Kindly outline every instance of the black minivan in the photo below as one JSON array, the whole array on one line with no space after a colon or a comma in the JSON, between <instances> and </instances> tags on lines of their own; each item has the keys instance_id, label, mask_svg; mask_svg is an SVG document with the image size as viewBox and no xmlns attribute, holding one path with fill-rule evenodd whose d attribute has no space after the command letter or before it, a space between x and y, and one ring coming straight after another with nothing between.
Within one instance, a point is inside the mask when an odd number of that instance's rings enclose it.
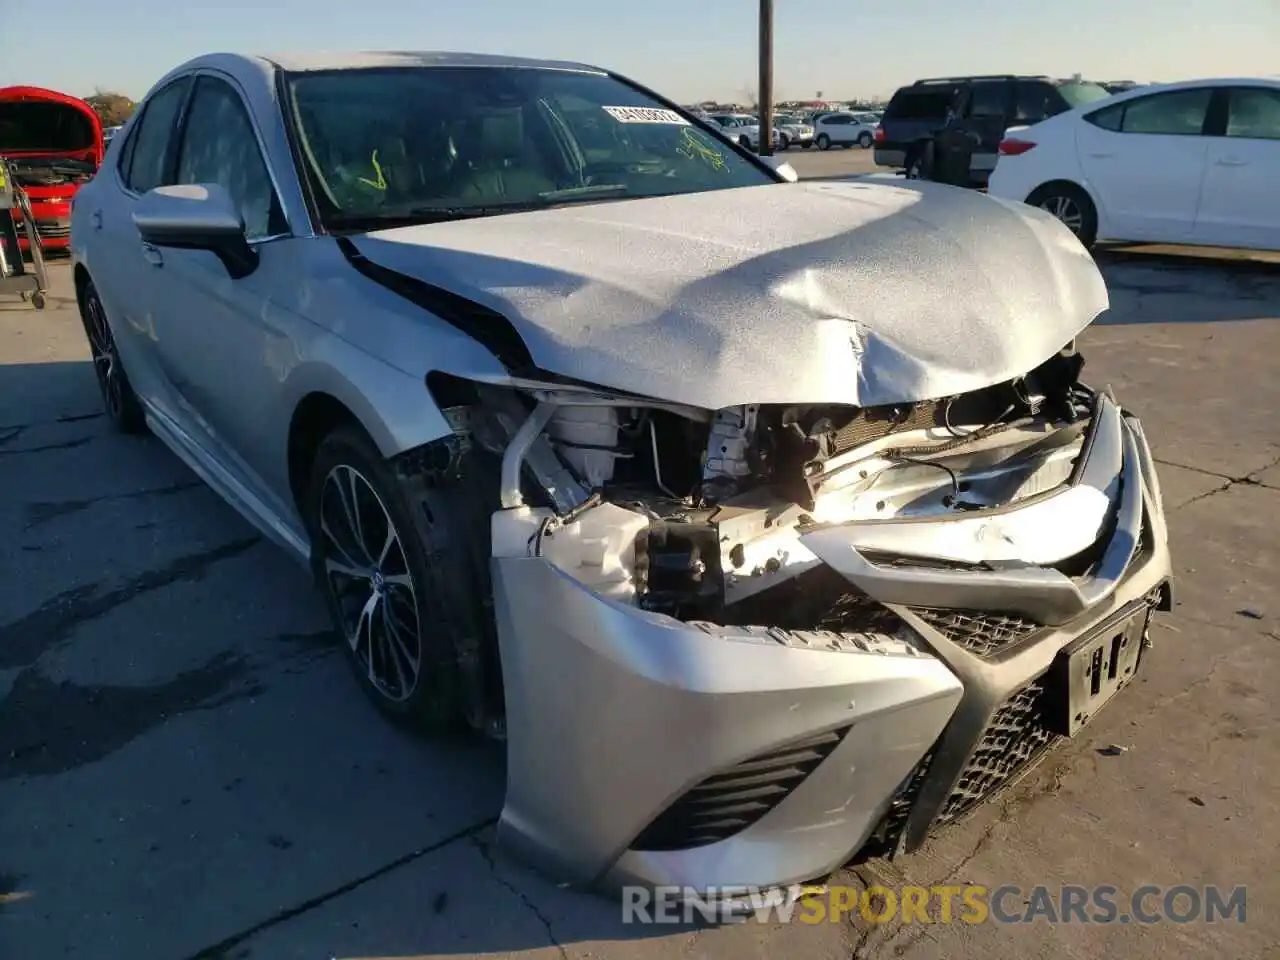
<instances>
[{"instance_id":1,"label":"black minivan","mask_svg":"<svg viewBox=\"0 0 1280 960\"><path fill-rule=\"evenodd\" d=\"M972 150L969 181L984 186L997 159L999 145L1008 127L1030 125L1081 105L1111 96L1103 86L1080 80L1058 80L1040 76L996 75L923 79L898 90L887 107L875 139L875 162L880 166L903 171L911 178L926 176L933 160L934 137L941 132L948 139L966 140Z\"/></svg>"}]
</instances>

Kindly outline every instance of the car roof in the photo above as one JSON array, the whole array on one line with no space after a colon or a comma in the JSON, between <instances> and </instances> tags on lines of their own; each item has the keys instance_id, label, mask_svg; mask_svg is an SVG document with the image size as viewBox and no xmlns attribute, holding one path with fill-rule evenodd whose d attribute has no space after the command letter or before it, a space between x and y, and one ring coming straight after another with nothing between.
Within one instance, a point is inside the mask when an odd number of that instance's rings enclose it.
<instances>
[{"instance_id":1,"label":"car roof","mask_svg":"<svg viewBox=\"0 0 1280 960\"><path fill-rule=\"evenodd\" d=\"M279 72L306 72L404 67L425 67L532 68L552 69L606 75L608 71L582 63L470 53L430 51L352 51L346 52L256 54L217 52L200 55L176 66L156 82L152 89L158 89L176 76L198 69L218 70L244 80L255 77L255 82L270 81L271 76Z\"/></svg>"},{"instance_id":2,"label":"car roof","mask_svg":"<svg viewBox=\"0 0 1280 960\"><path fill-rule=\"evenodd\" d=\"M603 69L579 62L564 61L461 52L435 51L351 51L347 52L320 52L282 53L262 55L262 59L287 72L307 72L348 69L402 67L460 67L535 68L569 70L580 72L607 73Z\"/></svg>"}]
</instances>

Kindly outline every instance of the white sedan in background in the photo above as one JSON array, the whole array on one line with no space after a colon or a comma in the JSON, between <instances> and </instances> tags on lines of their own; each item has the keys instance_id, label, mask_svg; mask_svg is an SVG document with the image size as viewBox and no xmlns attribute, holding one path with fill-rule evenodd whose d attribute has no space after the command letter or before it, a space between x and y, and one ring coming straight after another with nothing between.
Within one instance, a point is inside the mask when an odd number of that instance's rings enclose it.
<instances>
[{"instance_id":1,"label":"white sedan in background","mask_svg":"<svg viewBox=\"0 0 1280 960\"><path fill-rule=\"evenodd\" d=\"M1195 244L1280 250L1280 81L1263 79L1213 79L1139 88L1006 133L988 190L992 196L1021 201L1052 211L1088 246L1097 240Z\"/></svg>"}]
</instances>

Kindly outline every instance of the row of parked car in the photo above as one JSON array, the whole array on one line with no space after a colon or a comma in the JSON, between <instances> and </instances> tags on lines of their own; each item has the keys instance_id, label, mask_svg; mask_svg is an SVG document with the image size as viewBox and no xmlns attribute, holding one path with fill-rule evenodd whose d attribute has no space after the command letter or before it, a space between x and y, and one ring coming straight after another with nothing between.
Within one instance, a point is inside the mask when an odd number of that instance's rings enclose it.
<instances>
[{"instance_id":1,"label":"row of parked car","mask_svg":"<svg viewBox=\"0 0 1280 960\"><path fill-rule=\"evenodd\" d=\"M780 114L775 117L772 140L774 150L787 150L793 147L808 149L814 146L823 151L836 147L850 148L856 146L866 149L873 145L880 115L873 112L836 111L815 113L807 115ZM747 114L704 114L700 119L715 124L730 137L749 149L758 150L760 142L760 118Z\"/></svg>"},{"instance_id":2,"label":"row of parked car","mask_svg":"<svg viewBox=\"0 0 1280 960\"><path fill-rule=\"evenodd\" d=\"M1129 88L1115 95L1101 84L1041 77L1004 75L921 80L896 92L875 135L877 164L919 177L987 188L992 195L1045 208L1064 222L1087 246L1099 240L1280 249L1280 104L1280 80L1256 78L1216 79Z\"/></svg>"}]
</instances>

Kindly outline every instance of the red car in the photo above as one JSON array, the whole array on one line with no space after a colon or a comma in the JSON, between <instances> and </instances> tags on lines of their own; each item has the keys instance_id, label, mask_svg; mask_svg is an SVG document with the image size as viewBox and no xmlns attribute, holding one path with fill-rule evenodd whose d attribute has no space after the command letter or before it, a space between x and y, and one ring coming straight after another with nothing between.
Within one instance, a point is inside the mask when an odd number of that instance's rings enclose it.
<instances>
[{"instance_id":1,"label":"red car","mask_svg":"<svg viewBox=\"0 0 1280 960\"><path fill-rule=\"evenodd\" d=\"M0 87L0 154L8 159L17 181L29 195L38 233L45 250L66 249L69 243L71 198L81 185L94 176L102 162L104 154L103 130L99 118L90 105L80 99L50 90L31 86Z\"/></svg>"}]
</instances>

